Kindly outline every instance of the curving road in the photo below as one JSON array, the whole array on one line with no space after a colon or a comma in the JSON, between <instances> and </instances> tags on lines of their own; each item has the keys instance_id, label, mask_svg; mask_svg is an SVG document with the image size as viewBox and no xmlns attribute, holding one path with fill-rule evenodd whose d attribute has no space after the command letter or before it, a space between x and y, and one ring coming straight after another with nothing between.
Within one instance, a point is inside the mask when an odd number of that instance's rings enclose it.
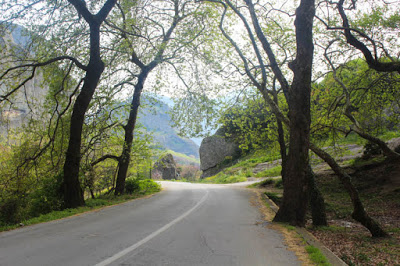
<instances>
[{"instance_id":1,"label":"curving road","mask_svg":"<svg viewBox=\"0 0 400 266\"><path fill-rule=\"evenodd\" d=\"M257 208L250 204L251 191L233 186L196 184L173 182L161 182L165 190L150 198L135 200L124 204L61 220L27 227L0 234L0 265L28 265L33 266L56 265L60 266L65 265L180 265L184 266L199 265L242 265L246 266L267 265L301 265L294 254L286 249L280 234L266 227Z\"/></svg>"}]
</instances>

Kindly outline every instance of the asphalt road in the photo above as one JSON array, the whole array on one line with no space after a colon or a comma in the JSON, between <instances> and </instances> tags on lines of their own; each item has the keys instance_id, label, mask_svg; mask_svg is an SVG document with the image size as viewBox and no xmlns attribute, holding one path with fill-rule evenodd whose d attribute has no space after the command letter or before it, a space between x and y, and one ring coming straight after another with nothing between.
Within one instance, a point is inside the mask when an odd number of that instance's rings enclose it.
<instances>
[{"instance_id":1,"label":"asphalt road","mask_svg":"<svg viewBox=\"0 0 400 266\"><path fill-rule=\"evenodd\" d=\"M296 256L286 248L280 234L266 227L257 208L250 203L251 191L231 186L195 184L172 182L163 182L164 191L150 198L135 200L124 204L61 220L27 227L8 232L0 233L0 266L71 265L180 265L184 266L199 265L243 265L247 266L266 265L301 265Z\"/></svg>"}]
</instances>

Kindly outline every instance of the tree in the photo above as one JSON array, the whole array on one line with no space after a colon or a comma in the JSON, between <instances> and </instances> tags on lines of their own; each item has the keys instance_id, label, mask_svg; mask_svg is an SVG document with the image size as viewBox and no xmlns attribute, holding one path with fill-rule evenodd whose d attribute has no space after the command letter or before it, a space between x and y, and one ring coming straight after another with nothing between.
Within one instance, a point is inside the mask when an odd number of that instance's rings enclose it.
<instances>
[{"instance_id":1,"label":"tree","mask_svg":"<svg viewBox=\"0 0 400 266\"><path fill-rule=\"evenodd\" d=\"M81 90L76 99L73 108L70 124L70 129L69 142L64 167L64 203L66 208L72 208L84 205L83 193L79 181L79 171L81 155L80 152L82 140L82 129L86 112L100 79L101 75L104 70L104 64L101 58L100 47L100 27L117 1L115 0L107 0L97 14L93 15L88 9L84 2L77 0L68 0L76 9L79 15L83 17L88 24L90 29L90 49L89 62L85 70L86 71Z\"/></svg>"},{"instance_id":2,"label":"tree","mask_svg":"<svg viewBox=\"0 0 400 266\"><path fill-rule=\"evenodd\" d=\"M284 194L282 204L274 220L302 226L305 224L305 217L308 201L308 154L310 119L310 101L313 48L312 28L315 11L315 2L308 0L301 1L296 11L295 29L296 43L296 56L289 66L293 74L293 80L290 86L281 67L282 63L277 61L277 57L261 26L259 18L267 7L258 2L255 6L252 1L246 0L244 6L237 6L230 1L211 1L221 4L224 8L220 24L220 28L223 34L229 41L242 61L245 73L254 85L260 92L280 121L288 121L270 95L267 86L267 68L273 73L279 83L288 103L290 123L288 122L290 134L289 145L289 152L287 156L283 174L284 184ZM223 24L228 8L240 19L244 26L256 59L256 65L251 61L240 47L223 28ZM262 54L262 50L269 61L268 65L264 63L265 58ZM250 28L250 24L254 27L254 31ZM261 10L256 10L256 5ZM251 66L259 66L254 68Z\"/></svg>"},{"instance_id":3,"label":"tree","mask_svg":"<svg viewBox=\"0 0 400 266\"><path fill-rule=\"evenodd\" d=\"M103 5L98 5L90 2L89 7L94 10L99 9L95 15L91 13L85 1L75 0L68 0L69 4L63 3L49 2L41 8L46 11L50 19L56 17L56 19L61 18L62 23L65 22L64 14L72 14L71 7L75 9L75 16L71 23L71 18L69 21L69 29L74 28L73 24L76 17L80 26L79 20L83 18L87 24L89 31L88 64L84 66L77 58L67 55L63 55L51 58L41 62L27 63L11 67L6 70L1 77L1 79L18 69L31 70L31 75L11 89L7 94L3 95L3 100L25 85L24 84L34 76L37 68L57 62L68 60L74 63L78 68L84 72L84 76L77 85L75 92L80 89L72 108L72 113L70 122L69 139L68 147L65 159L63 176L64 192L64 203L66 208L81 206L84 202L83 195L79 180L79 170L81 157L82 129L86 112L100 79L105 66L101 58L100 43L100 27L117 1L115 0L106 0ZM40 7L41 1L33 3L26 3L11 5L5 5L1 8L8 10L10 20L20 19L31 11L35 13L35 5ZM57 21L49 26L39 25L40 32L46 32L52 35L56 32L63 31L57 25ZM67 43L70 36L61 41ZM79 32L79 27L75 25L75 29ZM60 51L60 47L56 47L55 51ZM44 38L36 38L41 42ZM37 14L29 14L33 17ZM78 47L77 51L81 51Z\"/></svg>"},{"instance_id":4,"label":"tree","mask_svg":"<svg viewBox=\"0 0 400 266\"><path fill-rule=\"evenodd\" d=\"M124 127L125 137L122 152L118 160L118 172L115 191L116 195L123 194L125 181L128 169L131 159L132 142L142 94L147 79L150 74L157 66L166 62L173 65L173 61L178 59L182 52L198 35L202 33L204 27L201 23L204 16L200 11L198 6L194 6L192 1L175 1L155 1L141 5L126 3L118 4L119 15L122 19L117 18L115 22L109 21L107 23L111 30L114 31L117 40L121 40L119 44L125 58L129 58L128 63L124 68L126 69L127 79L126 83L134 87L134 91L130 106L129 116ZM189 25L194 25L190 29ZM157 17L157 21L153 20Z\"/></svg>"}]
</instances>

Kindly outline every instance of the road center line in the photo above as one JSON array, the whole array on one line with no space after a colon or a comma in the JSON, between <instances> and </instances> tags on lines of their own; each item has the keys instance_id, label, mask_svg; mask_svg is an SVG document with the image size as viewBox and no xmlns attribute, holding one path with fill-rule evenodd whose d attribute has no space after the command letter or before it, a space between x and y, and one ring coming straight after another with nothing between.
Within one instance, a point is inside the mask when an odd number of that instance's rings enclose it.
<instances>
[{"instance_id":1,"label":"road center line","mask_svg":"<svg viewBox=\"0 0 400 266\"><path fill-rule=\"evenodd\" d=\"M142 245L146 243L161 233L165 231L172 226L177 223L190 214L203 203L206 199L209 193L208 189L205 195L204 195L198 203L189 210L184 213L180 216L151 234L144 238L138 242L123 250L117 253L111 257L95 265L96 266L106 266L124 256L129 253L133 251Z\"/></svg>"}]
</instances>

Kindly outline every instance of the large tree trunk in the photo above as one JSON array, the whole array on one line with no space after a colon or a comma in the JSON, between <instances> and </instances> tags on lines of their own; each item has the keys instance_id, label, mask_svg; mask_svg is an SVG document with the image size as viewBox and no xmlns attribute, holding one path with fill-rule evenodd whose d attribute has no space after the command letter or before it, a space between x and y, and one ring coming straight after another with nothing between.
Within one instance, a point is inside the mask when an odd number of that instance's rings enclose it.
<instances>
[{"instance_id":1,"label":"large tree trunk","mask_svg":"<svg viewBox=\"0 0 400 266\"><path fill-rule=\"evenodd\" d=\"M353 210L352 217L366 227L371 233L373 237L384 237L388 236L386 232L381 228L379 224L368 215L361 201L357 190L354 186L351 181L351 176L346 173L336 162L330 155L321 149L311 143L310 149L321 158L329 165L339 178L341 182L344 186L350 197L353 205Z\"/></svg>"},{"instance_id":2,"label":"large tree trunk","mask_svg":"<svg viewBox=\"0 0 400 266\"><path fill-rule=\"evenodd\" d=\"M107 0L99 12L95 15L91 14L84 1L76 0L68 0L76 9L79 14L84 18L89 25L90 29L90 58L89 63L86 69L86 73L83 86L74 104L71 118L69 142L63 171L64 179L63 178L64 194L64 208L73 208L84 205L84 199L82 190L79 179L79 172L81 156L81 145L82 131L85 115L96 88L99 82L101 74L104 70L104 64L101 59L100 52L100 28L101 24L106 18L114 6L117 0Z\"/></svg>"},{"instance_id":3,"label":"large tree trunk","mask_svg":"<svg viewBox=\"0 0 400 266\"><path fill-rule=\"evenodd\" d=\"M315 180L315 175L310 165L309 164L308 171L309 169L308 176L309 195L310 201L311 211L313 226L326 226L328 225L327 221L325 205L324 199L317 186Z\"/></svg>"},{"instance_id":4,"label":"large tree trunk","mask_svg":"<svg viewBox=\"0 0 400 266\"><path fill-rule=\"evenodd\" d=\"M83 193L79 179L79 175L81 155L81 145L82 131L85 115L104 68L104 64L100 57L99 51L92 51L82 89L74 104L71 118L69 142L64 167L64 208L73 208L84 205ZM100 36L100 25L91 25L91 43L95 43L99 44Z\"/></svg>"},{"instance_id":5,"label":"large tree trunk","mask_svg":"<svg viewBox=\"0 0 400 266\"><path fill-rule=\"evenodd\" d=\"M281 161L282 170L281 171L282 180L284 183L286 166L287 159L286 144L285 140L283 124L281 120L277 114L276 118L278 130L278 142L280 147ZM275 102L276 106L279 106L278 96L277 92L275 88L275 80L274 78L273 93L273 101Z\"/></svg>"},{"instance_id":6,"label":"large tree trunk","mask_svg":"<svg viewBox=\"0 0 400 266\"><path fill-rule=\"evenodd\" d=\"M312 34L313 22L315 11L315 0L302 0L296 11L296 18L295 22L296 30L297 54L296 59L290 65L294 75L293 83L290 89L289 100L290 135L289 150L285 172L284 193L281 206L273 221L286 222L294 225L305 226L305 215L307 210L308 200L308 184L307 180L309 159L308 155L310 126L310 103L311 81L313 54L313 38Z\"/></svg>"}]
</instances>

